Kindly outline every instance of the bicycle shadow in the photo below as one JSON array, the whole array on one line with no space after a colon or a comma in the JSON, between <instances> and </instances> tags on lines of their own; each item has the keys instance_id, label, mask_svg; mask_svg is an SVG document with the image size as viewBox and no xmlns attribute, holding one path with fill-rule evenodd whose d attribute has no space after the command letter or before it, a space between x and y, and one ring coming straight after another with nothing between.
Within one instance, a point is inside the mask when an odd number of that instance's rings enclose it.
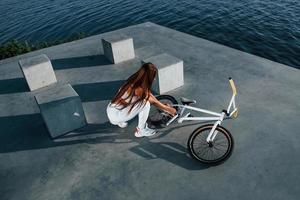
<instances>
[{"instance_id":1,"label":"bicycle shadow","mask_svg":"<svg viewBox=\"0 0 300 200\"><path fill-rule=\"evenodd\" d=\"M132 152L148 160L157 159L162 159L166 161L186 169L189 170L201 170L209 168L209 166L207 166L203 165L189 156L185 147L177 143L169 142L152 142L151 139L147 138L142 138L144 139L140 140L139 145L133 147L129 149Z\"/></svg>"},{"instance_id":2,"label":"bicycle shadow","mask_svg":"<svg viewBox=\"0 0 300 200\"><path fill-rule=\"evenodd\" d=\"M127 128L121 129L116 126L111 125L109 122L102 124L91 124L70 134L66 135L55 140L55 143L60 144L65 144L73 141L80 142L78 141L84 142L89 144L108 143L116 144L125 143L137 143L137 145L128 150L148 160L151 159L162 159L166 161L186 169L191 170L200 170L208 168L208 166L203 165L189 156L187 149L183 146L177 143L173 142L154 142L151 140L159 138L158 137L152 138L142 137L144 138L136 138L133 133L137 120L131 120Z\"/></svg>"}]
</instances>

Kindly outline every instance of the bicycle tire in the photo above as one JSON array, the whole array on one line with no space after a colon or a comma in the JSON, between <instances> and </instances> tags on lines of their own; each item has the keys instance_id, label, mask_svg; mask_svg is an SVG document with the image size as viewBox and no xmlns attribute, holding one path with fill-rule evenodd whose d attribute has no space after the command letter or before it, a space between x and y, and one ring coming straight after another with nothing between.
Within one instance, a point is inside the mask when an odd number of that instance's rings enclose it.
<instances>
[{"instance_id":1,"label":"bicycle tire","mask_svg":"<svg viewBox=\"0 0 300 200\"><path fill-rule=\"evenodd\" d=\"M164 126L171 118L171 116L167 113L165 111L161 110L154 106L151 106L147 122L152 128L158 128ZM170 104L178 104L177 100L172 96L170 95L160 95L156 96L157 101L158 100L162 103L166 103L166 102ZM178 109L179 108L175 106L176 112Z\"/></svg>"},{"instance_id":2,"label":"bicycle tire","mask_svg":"<svg viewBox=\"0 0 300 200\"><path fill-rule=\"evenodd\" d=\"M209 124L196 128L189 137L188 142L188 150L191 157L204 164L209 165L217 165L222 163L228 159L231 155L234 147L234 141L232 136L230 132L223 127L221 126L217 126L216 130L218 130L218 133L215 139L212 144L213 146L210 146L206 141L202 143L201 144L202 147L196 149L195 147L195 143L196 139L202 136L202 140L203 142L203 138L206 139L208 134L206 136L204 131L208 132L212 129L213 125L214 124ZM209 159L202 154L206 153L209 154L209 152L212 152L211 155L214 154L214 150L212 149L214 146L216 150L216 146L218 145L218 147L223 146L217 143L216 143L218 138L223 138L221 137L225 138L228 145L225 152L220 154L222 154L222 155L214 159ZM207 148L212 148L210 150Z\"/></svg>"}]
</instances>

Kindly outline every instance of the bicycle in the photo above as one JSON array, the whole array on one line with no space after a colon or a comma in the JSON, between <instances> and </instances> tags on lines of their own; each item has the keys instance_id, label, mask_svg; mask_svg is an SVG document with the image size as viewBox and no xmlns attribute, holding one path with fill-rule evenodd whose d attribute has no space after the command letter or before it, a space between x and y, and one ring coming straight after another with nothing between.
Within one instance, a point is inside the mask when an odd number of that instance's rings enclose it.
<instances>
[{"instance_id":1,"label":"bicycle","mask_svg":"<svg viewBox=\"0 0 300 200\"><path fill-rule=\"evenodd\" d=\"M232 90L232 96L228 106L226 110L225 109L220 113L215 112L208 110L191 106L189 105L197 102L183 97L180 98L182 104L178 104L177 100L173 96L169 95L159 95L155 97L161 102L173 106L177 111L175 116L172 116L168 113L153 106L150 110L148 121L152 122L154 124L158 121L168 126L176 121L181 124L184 121L216 121L212 124L207 124L199 127L194 130L189 137L187 145L188 147L188 151L191 157L199 161L204 164L215 165L219 164L223 162L229 158L233 150L234 145L234 141L232 136L230 132L221 125L222 121L228 119L235 119L238 115L239 109L236 105L235 101L237 94L237 90L234 82L232 78L229 78L229 82ZM193 110L199 112L209 114L214 116L212 117L196 117L192 116L189 112L185 113L186 110Z\"/></svg>"}]
</instances>

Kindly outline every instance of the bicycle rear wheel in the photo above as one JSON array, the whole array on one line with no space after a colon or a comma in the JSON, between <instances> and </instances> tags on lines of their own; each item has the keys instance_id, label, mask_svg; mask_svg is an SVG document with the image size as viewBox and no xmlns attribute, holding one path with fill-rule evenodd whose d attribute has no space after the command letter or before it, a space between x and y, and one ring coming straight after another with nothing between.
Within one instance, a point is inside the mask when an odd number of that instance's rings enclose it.
<instances>
[{"instance_id":1,"label":"bicycle rear wheel","mask_svg":"<svg viewBox=\"0 0 300 200\"><path fill-rule=\"evenodd\" d=\"M148 125L152 128L160 128L164 126L171 118L172 116L163 110L160 109L155 106L151 106L149 116L147 121ZM170 105L174 104L178 104L177 100L172 96L170 95L160 95L155 97L163 104L170 104ZM177 107L173 107L177 110L179 108Z\"/></svg>"},{"instance_id":2,"label":"bicycle rear wheel","mask_svg":"<svg viewBox=\"0 0 300 200\"><path fill-rule=\"evenodd\" d=\"M195 159L199 161L204 164L215 165L219 164L223 162L230 157L233 150L234 145L234 141L232 136L230 132L221 126L217 126L216 130L218 131L217 135L212 143L207 143L206 138L208 137L209 133L213 126L213 124L209 124L200 127L193 131L189 138L188 143L188 149L191 156Z\"/></svg>"}]
</instances>

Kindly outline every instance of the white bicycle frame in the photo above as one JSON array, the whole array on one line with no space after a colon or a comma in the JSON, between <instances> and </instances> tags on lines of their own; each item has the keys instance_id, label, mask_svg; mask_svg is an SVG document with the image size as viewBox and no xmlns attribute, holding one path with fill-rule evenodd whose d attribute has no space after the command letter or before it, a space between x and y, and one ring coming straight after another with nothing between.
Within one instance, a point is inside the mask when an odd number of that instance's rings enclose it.
<instances>
[{"instance_id":1,"label":"white bicycle frame","mask_svg":"<svg viewBox=\"0 0 300 200\"><path fill-rule=\"evenodd\" d=\"M224 119L229 119L236 118L238 114L238 108L236 105L235 99L237 94L237 90L235 86L234 81L230 78L229 77L229 82L233 93L231 99L227 108L227 110L224 110L220 113L215 112L191 106L180 104L172 104L172 106L175 106L179 108L179 113L178 113L167 122L167 126L177 119L178 123L182 123L182 122L187 120L190 121L216 121L213 126L206 140L208 143L213 141L215 138L218 132L215 128L222 123ZM213 117L189 117L190 113L188 113L184 115L183 114L186 109L208 114L213 115Z\"/></svg>"}]
</instances>

